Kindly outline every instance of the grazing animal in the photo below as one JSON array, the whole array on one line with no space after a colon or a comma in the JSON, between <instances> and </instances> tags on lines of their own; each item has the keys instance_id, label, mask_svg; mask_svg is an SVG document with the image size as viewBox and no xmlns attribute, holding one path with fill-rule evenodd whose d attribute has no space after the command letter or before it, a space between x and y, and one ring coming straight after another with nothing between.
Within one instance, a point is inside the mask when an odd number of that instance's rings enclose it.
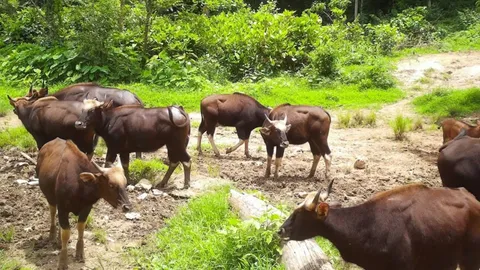
<instances>
[{"instance_id":1,"label":"grazing animal","mask_svg":"<svg viewBox=\"0 0 480 270\"><path fill-rule=\"evenodd\" d=\"M459 263L461 270L478 270L480 265L480 204L466 189L432 188L417 184L405 186L377 194L371 199L360 205L344 208L336 208L325 202L331 190L332 180L327 192L320 192L309 194L303 203L295 209L282 226L279 233L283 238L299 241L318 236L325 237L335 245L344 260L355 264L367 270L455 270Z\"/></svg>"},{"instance_id":2,"label":"grazing animal","mask_svg":"<svg viewBox=\"0 0 480 270\"><path fill-rule=\"evenodd\" d=\"M76 259L82 262L84 261L84 243L83 238L86 220L93 206L101 197L116 209L119 205L124 211L128 211L131 207L126 191L126 180L122 167L116 167L107 169L101 168L94 162L90 162L86 155L82 153L72 141L57 138L44 145L39 152L36 172L39 178L39 187L46 198L50 207L50 219L51 223L49 235L51 241L55 240L56 229L55 222L56 211L58 208L58 218L61 229L59 236L61 243L61 249L59 260L58 269L68 269L67 254L67 247L70 235L69 212L78 216L78 238L76 246Z\"/></svg>"},{"instance_id":3,"label":"grazing animal","mask_svg":"<svg viewBox=\"0 0 480 270\"><path fill-rule=\"evenodd\" d=\"M465 136L467 132L464 129L458 136L441 147L437 162L437 166L439 171L443 186L455 188L456 187L463 187L473 194L480 201L480 139L467 136Z\"/></svg>"},{"instance_id":4,"label":"grazing animal","mask_svg":"<svg viewBox=\"0 0 480 270\"><path fill-rule=\"evenodd\" d=\"M137 105L143 107L144 105L142 101L134 94L126 90L104 87L95 83L78 83L66 87L49 96L55 96L58 100L67 101L76 101L83 102L84 99L96 99L102 102L113 100L113 107L116 107L126 105ZM37 91L31 86L26 96L28 98L34 97L37 92L37 99L48 96L48 87L43 82L42 88ZM136 157L141 159L141 153L137 152Z\"/></svg>"},{"instance_id":5,"label":"grazing animal","mask_svg":"<svg viewBox=\"0 0 480 270\"><path fill-rule=\"evenodd\" d=\"M244 94L236 92L232 94L224 94L212 95L204 98L201 102L201 111L202 119L198 131L198 137L197 150L201 154L201 142L203 133L207 132L208 139L216 156L220 156L220 153L214 142L213 136L217 125L235 127L239 141L236 145L227 149L226 154L233 152L245 143L245 152L246 157L250 157L248 146L249 138L252 130L261 126L265 120L265 116L270 110L251 97Z\"/></svg>"},{"instance_id":6,"label":"grazing animal","mask_svg":"<svg viewBox=\"0 0 480 270\"><path fill-rule=\"evenodd\" d=\"M471 137L480 138L480 120L477 120L477 126L472 125L452 118L447 118L441 122L441 126L443 133L443 142L444 144L451 140L453 140L460 132L463 129L467 130L467 135Z\"/></svg>"},{"instance_id":7,"label":"grazing animal","mask_svg":"<svg viewBox=\"0 0 480 270\"><path fill-rule=\"evenodd\" d=\"M165 145L168 149L169 167L163 179L158 186L163 187L166 185L171 175L180 162L183 164L184 174L184 187L188 189L190 180L190 157L186 150L188 144L190 132L190 120L188 114L184 111L182 107L172 106L164 108L144 108L129 105L112 108L112 102L104 103L96 100L86 99L83 103L83 111L79 119L75 124L76 128L80 130L91 130L104 139L108 149L106 160L107 163L113 163L117 154L120 155L121 162L128 179L129 153L134 152L151 152L157 150Z\"/></svg>"},{"instance_id":8,"label":"grazing animal","mask_svg":"<svg viewBox=\"0 0 480 270\"><path fill-rule=\"evenodd\" d=\"M267 117L260 131L265 143L268 156L265 177L269 178L274 147L276 150L276 154L274 180L278 179L278 172L285 149L291 144L299 145L308 142L313 156L313 163L308 177L314 177L317 166L321 155L324 158L326 167L325 175L327 178L331 162L331 152L327 142L331 121L330 115L322 107L308 106L295 106L288 104L283 104L273 109Z\"/></svg>"},{"instance_id":9,"label":"grazing animal","mask_svg":"<svg viewBox=\"0 0 480 270\"><path fill-rule=\"evenodd\" d=\"M36 100L36 95L33 99L25 98L18 98L14 100L8 96L10 103L14 108L14 112L22 122L27 130L34 138L37 144L38 149L41 149L44 144L58 137L64 139L70 139L78 146L80 150L84 152L91 158L93 154L95 144L94 131L85 130L81 131L76 130L75 124L82 112L83 103L75 101L59 101L54 97L47 97Z\"/></svg>"}]
</instances>

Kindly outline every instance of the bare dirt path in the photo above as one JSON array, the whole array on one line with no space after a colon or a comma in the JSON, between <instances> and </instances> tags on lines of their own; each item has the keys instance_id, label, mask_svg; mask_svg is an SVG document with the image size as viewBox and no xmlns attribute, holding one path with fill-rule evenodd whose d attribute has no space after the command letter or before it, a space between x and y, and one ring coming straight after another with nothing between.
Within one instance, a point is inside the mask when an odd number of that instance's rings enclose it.
<instances>
[{"instance_id":1,"label":"bare dirt path","mask_svg":"<svg viewBox=\"0 0 480 270\"><path fill-rule=\"evenodd\" d=\"M331 175L335 182L332 198L342 202L345 206L361 203L375 193L408 183L421 182L431 186L441 186L436 164L437 150L442 142L441 130L425 130L409 133L407 141L394 141L392 132L387 123L397 113L416 116L409 104L413 97L426 93L438 85L448 84L456 87L480 86L479 66L480 62L480 53L471 53L447 54L414 57L398 62L399 69L395 74L407 93L407 98L396 103L386 106L378 112L379 125L375 128L337 129L336 112L332 111L334 122L330 133L329 142L333 155ZM308 145L291 146L286 150L278 182L264 178L266 155L264 144L258 131L253 132L250 142L251 159L246 159L243 154L243 147L228 155L224 154L227 147L237 143L237 138L233 128L218 127L215 138L222 153L222 158L215 158L205 135L203 142L204 154L199 157L196 150L197 128L193 127L188 151L192 156L192 189L186 191L186 195L203 191L211 184L231 182L238 188L259 190L274 204L294 205L302 200L301 193L315 190L328 184L323 175L325 167L321 160L314 179L306 179L312 160ZM49 229L47 204L37 186L19 185L14 180L30 178L34 173L34 166L29 164L16 150L0 150L0 233L12 227L16 230L13 243L0 243L0 247L6 248L8 255L35 269L56 269L58 250L46 241ZM73 229L69 251L70 269L133 269L132 259L128 254L129 249L143 244L147 236L164 226L164 220L174 214L175 210L186 202L185 197L165 195L154 196L150 193L147 198L142 200L138 198L142 191L128 193L136 211L141 214L141 219L134 221L126 220L124 215L103 202L93 206L93 228L88 228L86 234L86 264L74 263L73 256L77 233ZM183 179L182 172L176 172L173 177L168 193L181 186ZM353 165L358 155L367 159L367 168L363 170L354 169ZM15 126L16 115L10 114L5 118L0 118L0 129L6 125ZM166 159L166 149L161 149L155 153L147 154L146 158ZM200 120L199 114L191 113L192 123L196 126ZM427 73L432 83L427 84L418 82ZM106 233L106 243L98 240L99 230ZM29 153L35 158L37 153ZM72 229L76 225L72 220Z\"/></svg>"}]
</instances>

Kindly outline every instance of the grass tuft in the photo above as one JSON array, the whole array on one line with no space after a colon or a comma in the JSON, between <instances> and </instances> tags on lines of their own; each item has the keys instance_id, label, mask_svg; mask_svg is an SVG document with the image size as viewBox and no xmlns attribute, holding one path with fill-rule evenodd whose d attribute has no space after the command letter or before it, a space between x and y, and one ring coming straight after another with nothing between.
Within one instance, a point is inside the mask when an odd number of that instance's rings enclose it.
<instances>
[{"instance_id":1,"label":"grass tuft","mask_svg":"<svg viewBox=\"0 0 480 270\"><path fill-rule=\"evenodd\" d=\"M13 128L10 128L0 131L0 148L12 147L14 146L26 151L32 151L36 150L37 145L33 138L24 127L17 127Z\"/></svg>"},{"instance_id":2,"label":"grass tuft","mask_svg":"<svg viewBox=\"0 0 480 270\"><path fill-rule=\"evenodd\" d=\"M214 192L209 193L193 199L174 216L166 221L166 227L155 234L146 246L131 251L139 268L146 269L283 269L278 263L279 256L279 242L276 233L277 226L269 227L262 226L264 220L242 221L231 212L228 201L229 187L223 187ZM279 224L279 217L271 217L270 223Z\"/></svg>"},{"instance_id":3,"label":"grass tuft","mask_svg":"<svg viewBox=\"0 0 480 270\"><path fill-rule=\"evenodd\" d=\"M1 231L0 232L0 242L8 243L12 243L15 235L15 229L13 226L9 226L9 227L4 229Z\"/></svg>"},{"instance_id":4,"label":"grass tuft","mask_svg":"<svg viewBox=\"0 0 480 270\"><path fill-rule=\"evenodd\" d=\"M377 117L375 112L373 111L365 115L362 111L358 110L353 113L353 115L349 112L347 112L339 114L339 128L343 128L364 127L375 127L376 125L376 121Z\"/></svg>"},{"instance_id":5,"label":"grass tuft","mask_svg":"<svg viewBox=\"0 0 480 270\"><path fill-rule=\"evenodd\" d=\"M95 228L97 229L93 229L93 233L94 241L99 242L97 243L105 244L107 241L107 234L105 230L100 228Z\"/></svg>"},{"instance_id":6,"label":"grass tuft","mask_svg":"<svg viewBox=\"0 0 480 270\"><path fill-rule=\"evenodd\" d=\"M0 249L0 269L3 270L27 270L32 268L23 267L21 263L14 259L13 259L6 255L4 251Z\"/></svg>"},{"instance_id":7,"label":"grass tuft","mask_svg":"<svg viewBox=\"0 0 480 270\"><path fill-rule=\"evenodd\" d=\"M131 162L129 167L131 180L132 179L135 183L144 178L149 180L152 182L157 175L157 174L165 172L169 167L162 162L158 160L152 159L154 160L144 160L136 159Z\"/></svg>"},{"instance_id":8,"label":"grass tuft","mask_svg":"<svg viewBox=\"0 0 480 270\"><path fill-rule=\"evenodd\" d=\"M411 125L411 121L412 120L407 117L403 117L402 115L397 115L395 119L391 122L390 121L390 126L392 127L394 134L396 140L404 140L406 137L406 132L410 130Z\"/></svg>"}]
</instances>

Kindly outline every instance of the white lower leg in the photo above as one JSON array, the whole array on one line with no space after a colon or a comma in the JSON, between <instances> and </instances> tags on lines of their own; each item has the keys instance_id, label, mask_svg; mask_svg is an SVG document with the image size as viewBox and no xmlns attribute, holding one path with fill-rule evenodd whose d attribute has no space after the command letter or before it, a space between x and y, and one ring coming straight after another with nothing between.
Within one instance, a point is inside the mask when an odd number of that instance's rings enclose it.
<instances>
[{"instance_id":1,"label":"white lower leg","mask_svg":"<svg viewBox=\"0 0 480 270\"><path fill-rule=\"evenodd\" d=\"M201 144L203 133L199 132L198 131L197 144L197 151L201 153L202 152L201 145Z\"/></svg>"},{"instance_id":2,"label":"white lower leg","mask_svg":"<svg viewBox=\"0 0 480 270\"><path fill-rule=\"evenodd\" d=\"M328 155L324 155L325 167L326 165L325 173L325 175L328 179L328 176L330 169L332 161L332 155L330 154L326 154Z\"/></svg>"},{"instance_id":3,"label":"white lower leg","mask_svg":"<svg viewBox=\"0 0 480 270\"><path fill-rule=\"evenodd\" d=\"M228 154L236 150L242 145L243 145L245 141L240 139L238 143L234 146L227 149L226 152Z\"/></svg>"},{"instance_id":4,"label":"white lower leg","mask_svg":"<svg viewBox=\"0 0 480 270\"><path fill-rule=\"evenodd\" d=\"M245 155L246 157L250 157L248 146L249 144L249 140L247 140L249 139L245 140Z\"/></svg>"},{"instance_id":5,"label":"white lower leg","mask_svg":"<svg viewBox=\"0 0 480 270\"><path fill-rule=\"evenodd\" d=\"M208 135L208 139L216 156L220 156L220 153L218 149L215 144L213 137L213 135Z\"/></svg>"},{"instance_id":6,"label":"white lower leg","mask_svg":"<svg viewBox=\"0 0 480 270\"><path fill-rule=\"evenodd\" d=\"M266 178L270 177L271 171L271 169L272 157L268 156L267 159L267 163L265 176Z\"/></svg>"},{"instance_id":7,"label":"white lower leg","mask_svg":"<svg viewBox=\"0 0 480 270\"><path fill-rule=\"evenodd\" d=\"M310 172L309 177L314 177L316 169L318 165L320 158L320 156L318 155L314 155L312 166Z\"/></svg>"},{"instance_id":8,"label":"white lower leg","mask_svg":"<svg viewBox=\"0 0 480 270\"><path fill-rule=\"evenodd\" d=\"M275 166L274 179L276 180L278 177L279 168L280 168L282 162L282 158L278 158L278 156L275 160Z\"/></svg>"}]
</instances>

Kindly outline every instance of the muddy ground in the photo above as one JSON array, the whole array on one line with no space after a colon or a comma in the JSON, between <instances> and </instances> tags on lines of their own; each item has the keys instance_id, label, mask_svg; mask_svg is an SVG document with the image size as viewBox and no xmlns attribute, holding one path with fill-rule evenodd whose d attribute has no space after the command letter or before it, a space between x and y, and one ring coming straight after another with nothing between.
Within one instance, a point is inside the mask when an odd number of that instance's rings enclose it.
<instances>
[{"instance_id":1,"label":"muddy ground","mask_svg":"<svg viewBox=\"0 0 480 270\"><path fill-rule=\"evenodd\" d=\"M142 245L148 236L164 225L164 220L173 215L179 206L186 203L188 195L200 193L213 184L229 182L241 189L253 189L261 191L274 204L287 204L292 205L301 201L298 194L307 191L313 191L327 184L324 174L325 167L322 159L314 179L306 179L313 159L307 145L291 146L286 150L278 181L264 178L266 155L264 144L258 131L254 132L250 140L251 159L245 158L242 147L232 154L225 155L225 148L238 142L233 129L219 127L216 134L216 141L222 153L222 158L215 158L205 136L203 141L204 153L199 157L194 147L197 140L196 128L193 128L189 149L193 159L192 188L180 194L176 191L182 184L184 174L180 171L173 175L172 183L165 192L173 195L154 196L150 193L144 201L137 198L143 191L129 192L135 211L141 214L140 220L131 221L126 219L123 213L113 209L102 200L94 206L92 226L85 233L86 263L76 263L73 257L77 233L73 228L69 251L70 269L133 269L133 263L128 254L128 249ZM401 61L396 75L407 93L406 99L397 103L388 105L377 112L378 126L373 128L338 129L336 123L336 111L331 111L333 118L329 141L333 159L330 175L335 181L332 198L348 206L363 202L374 193L409 183L421 182L430 186L441 186L436 164L437 150L442 141L441 130L429 128L409 133L406 141L395 141L387 120L400 111L416 117L409 103L413 97L431 91L435 85L440 84L447 79L457 78L457 72L474 76L459 84L463 88L480 85L480 64L470 60L480 58L471 54L447 54L418 57ZM48 206L38 186L20 185L15 182L19 179L28 179L34 175L34 166L21 155L17 149L0 149L0 231L5 231L13 226L16 234L12 243L0 243L9 256L32 268L41 269L56 269L58 249L47 241L49 225ZM360 170L354 169L353 164L358 157L366 159L367 169ZM155 158L166 159L166 150L162 149L154 153L145 155L147 159ZM105 244L95 239L99 231L104 231L108 237ZM432 78L429 85L419 82L425 74ZM2 122L0 117L0 122L13 127L17 122L9 119ZM199 114L191 113L192 123L199 122ZM36 153L27 153L36 159ZM71 219L72 229L76 223ZM101 157L96 157L97 161L102 162ZM443 75L450 70L450 76Z\"/></svg>"}]
</instances>

